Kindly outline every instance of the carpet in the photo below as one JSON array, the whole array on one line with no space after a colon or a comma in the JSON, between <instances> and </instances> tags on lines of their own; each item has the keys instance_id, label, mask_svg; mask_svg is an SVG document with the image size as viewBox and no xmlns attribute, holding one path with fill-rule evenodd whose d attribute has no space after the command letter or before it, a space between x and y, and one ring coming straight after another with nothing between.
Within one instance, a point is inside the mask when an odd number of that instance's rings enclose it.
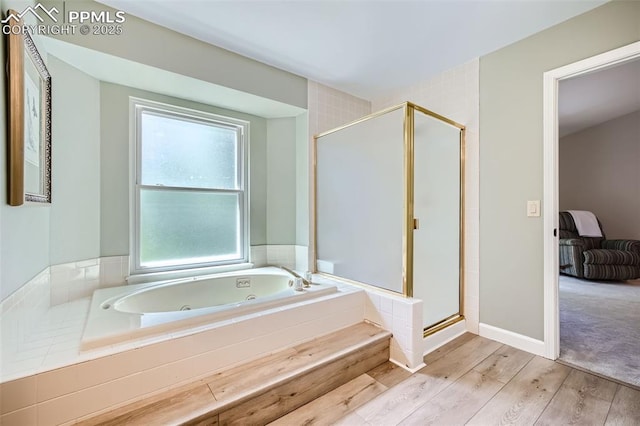
<instances>
[{"instance_id":1,"label":"carpet","mask_svg":"<svg viewBox=\"0 0 640 426\"><path fill-rule=\"evenodd\" d=\"M597 374L640 387L640 280L622 282L590 281L560 275L559 284L560 318L560 360Z\"/></svg>"}]
</instances>

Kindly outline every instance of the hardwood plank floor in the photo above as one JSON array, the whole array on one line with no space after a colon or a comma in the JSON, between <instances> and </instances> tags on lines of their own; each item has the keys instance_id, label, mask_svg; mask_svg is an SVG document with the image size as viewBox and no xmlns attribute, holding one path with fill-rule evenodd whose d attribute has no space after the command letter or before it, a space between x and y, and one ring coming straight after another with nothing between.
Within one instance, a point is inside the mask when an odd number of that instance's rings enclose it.
<instances>
[{"instance_id":1,"label":"hardwood plank floor","mask_svg":"<svg viewBox=\"0 0 640 426\"><path fill-rule=\"evenodd\" d=\"M478 372L471 370L450 386L413 412L399 424L404 425L445 425L462 424L472 416L488 402L501 388L503 384Z\"/></svg>"},{"instance_id":2,"label":"hardwood plank floor","mask_svg":"<svg viewBox=\"0 0 640 426\"><path fill-rule=\"evenodd\" d=\"M628 426L636 426L640 424L640 391L624 386L620 385L613 400L605 425Z\"/></svg>"},{"instance_id":3,"label":"hardwood plank floor","mask_svg":"<svg viewBox=\"0 0 640 426\"><path fill-rule=\"evenodd\" d=\"M534 357L505 387L466 424L473 425L485 425L491 423L527 425L533 425L570 372L570 368L540 357Z\"/></svg>"},{"instance_id":4,"label":"hardwood plank floor","mask_svg":"<svg viewBox=\"0 0 640 426\"><path fill-rule=\"evenodd\" d=\"M367 374L377 381L381 383L387 387L391 387L396 385L410 377L411 373L395 364L388 361L368 372Z\"/></svg>"},{"instance_id":5,"label":"hardwood plank floor","mask_svg":"<svg viewBox=\"0 0 640 426\"><path fill-rule=\"evenodd\" d=\"M353 381L279 419L277 425L293 425L328 424L352 426L365 425L495 425L499 424L528 425L640 425L640 391L616 383L472 334L466 334L425 357L426 367L412 375L390 363L386 363L357 378L358 384ZM357 390L366 383L373 387L371 380L388 389L368 398Z\"/></svg>"},{"instance_id":6,"label":"hardwood plank floor","mask_svg":"<svg viewBox=\"0 0 640 426\"><path fill-rule=\"evenodd\" d=\"M536 423L536 425L547 425L551 426L559 424L572 425L600 425L604 424L617 388L617 384L590 374L576 370L572 370L569 375Z\"/></svg>"},{"instance_id":7,"label":"hardwood plank floor","mask_svg":"<svg viewBox=\"0 0 640 426\"><path fill-rule=\"evenodd\" d=\"M475 367L474 370L486 376L504 384L508 383L535 355L514 348L507 345L504 345Z\"/></svg>"},{"instance_id":8,"label":"hardwood plank floor","mask_svg":"<svg viewBox=\"0 0 640 426\"><path fill-rule=\"evenodd\" d=\"M480 337L476 337L467 343L452 351L448 355L437 360L420 370L404 381L390 389L372 401L355 410L367 423L386 425L405 417L417 409L428 400L450 385L456 380L497 349L502 344ZM402 413L405 416L399 417Z\"/></svg>"},{"instance_id":9,"label":"hardwood plank floor","mask_svg":"<svg viewBox=\"0 0 640 426\"><path fill-rule=\"evenodd\" d=\"M405 425L442 425L463 424L483 407L498 391L530 361L534 355L503 345L457 381L414 412L400 424Z\"/></svg>"}]
</instances>

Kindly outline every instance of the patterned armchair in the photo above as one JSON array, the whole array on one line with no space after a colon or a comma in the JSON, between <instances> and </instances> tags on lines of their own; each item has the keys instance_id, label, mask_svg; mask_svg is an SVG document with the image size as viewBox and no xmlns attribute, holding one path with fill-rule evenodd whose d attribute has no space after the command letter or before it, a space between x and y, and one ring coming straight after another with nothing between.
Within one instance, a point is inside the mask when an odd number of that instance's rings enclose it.
<instances>
[{"instance_id":1,"label":"patterned armchair","mask_svg":"<svg viewBox=\"0 0 640 426\"><path fill-rule=\"evenodd\" d=\"M581 237L578 233L572 216L567 212L560 212L559 223L559 238L560 272L566 274L582 278L597 280L626 280L640 278L640 240L606 240L604 230L602 233L603 237ZM598 221L601 231L603 226Z\"/></svg>"}]
</instances>

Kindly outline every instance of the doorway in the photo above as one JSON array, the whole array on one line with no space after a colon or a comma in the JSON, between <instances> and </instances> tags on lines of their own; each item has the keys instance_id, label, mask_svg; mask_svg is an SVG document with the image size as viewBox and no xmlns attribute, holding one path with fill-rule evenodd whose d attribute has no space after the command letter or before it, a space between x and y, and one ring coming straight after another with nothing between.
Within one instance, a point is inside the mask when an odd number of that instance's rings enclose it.
<instances>
[{"instance_id":1,"label":"doorway","mask_svg":"<svg viewBox=\"0 0 640 426\"><path fill-rule=\"evenodd\" d=\"M600 71L640 59L640 41L627 46L544 73L544 273L545 281L544 285L545 311L545 356L551 359L557 359L560 355L560 307L559 252L558 248L559 238L558 232L559 228L560 195L559 186L559 88L560 82Z\"/></svg>"}]
</instances>

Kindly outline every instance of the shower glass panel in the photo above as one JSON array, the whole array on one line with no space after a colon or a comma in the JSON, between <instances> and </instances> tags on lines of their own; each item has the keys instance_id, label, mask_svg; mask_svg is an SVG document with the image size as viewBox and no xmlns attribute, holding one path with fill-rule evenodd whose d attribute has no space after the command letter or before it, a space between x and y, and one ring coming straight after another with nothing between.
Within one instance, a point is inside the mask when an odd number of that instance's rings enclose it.
<instances>
[{"instance_id":1,"label":"shower glass panel","mask_svg":"<svg viewBox=\"0 0 640 426\"><path fill-rule=\"evenodd\" d=\"M461 219L461 170L460 151L461 133L459 128L431 116L416 111L414 121L414 215L419 221L419 227L413 233L413 296L423 300L423 323L426 329L459 316L460 312Z\"/></svg>"},{"instance_id":2,"label":"shower glass panel","mask_svg":"<svg viewBox=\"0 0 640 426\"><path fill-rule=\"evenodd\" d=\"M373 286L423 300L423 324L425 336L463 319L464 235L464 126L412 103L407 102L314 137L314 161L312 269L316 272Z\"/></svg>"},{"instance_id":3,"label":"shower glass panel","mask_svg":"<svg viewBox=\"0 0 640 426\"><path fill-rule=\"evenodd\" d=\"M317 271L360 282L397 292L403 292L403 227L405 215L404 208L404 108L397 108L392 111L322 135L322 141L316 144L316 163L323 166L316 168L316 241L316 267Z\"/></svg>"}]
</instances>

